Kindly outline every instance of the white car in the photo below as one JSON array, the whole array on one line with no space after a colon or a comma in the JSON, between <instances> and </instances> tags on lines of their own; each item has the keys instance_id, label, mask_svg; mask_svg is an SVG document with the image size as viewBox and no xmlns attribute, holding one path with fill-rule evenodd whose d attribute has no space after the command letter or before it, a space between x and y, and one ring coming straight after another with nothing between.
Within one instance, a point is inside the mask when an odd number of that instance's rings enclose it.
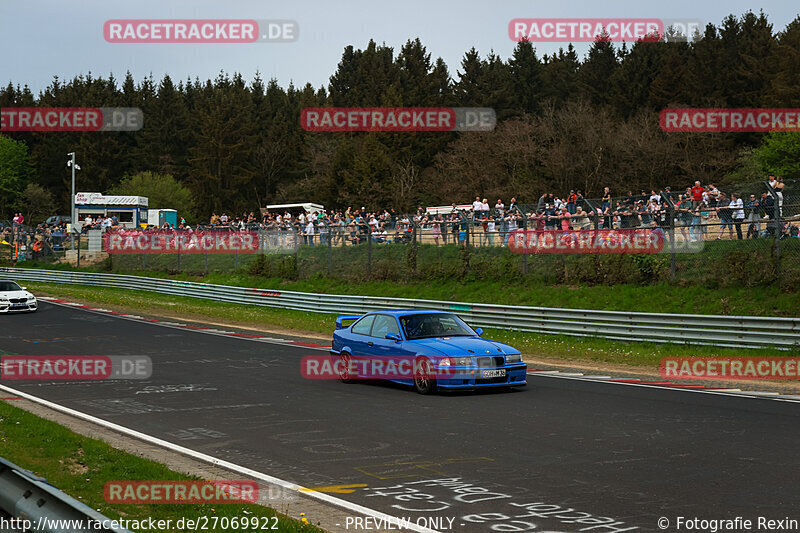
<instances>
[{"instance_id":1,"label":"white car","mask_svg":"<svg viewBox=\"0 0 800 533\"><path fill-rule=\"evenodd\" d=\"M38 309L38 304L35 296L27 291L25 287L20 287L16 282L10 281L0 280L0 314L12 312L34 312Z\"/></svg>"}]
</instances>

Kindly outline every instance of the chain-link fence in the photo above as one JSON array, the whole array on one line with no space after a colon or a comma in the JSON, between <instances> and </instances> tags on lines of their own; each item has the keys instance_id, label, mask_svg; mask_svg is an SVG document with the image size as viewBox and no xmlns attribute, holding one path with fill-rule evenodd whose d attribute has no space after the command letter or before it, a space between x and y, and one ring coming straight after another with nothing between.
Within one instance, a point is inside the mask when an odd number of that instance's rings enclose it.
<instances>
[{"instance_id":1,"label":"chain-link fence","mask_svg":"<svg viewBox=\"0 0 800 533\"><path fill-rule=\"evenodd\" d=\"M800 181L758 182L717 190L655 191L594 199L571 196L563 201L545 194L535 203L485 210L436 208L410 215L384 215L322 216L300 222L297 218L270 219L258 224L199 226L179 233L197 234L243 231L257 233L259 246L254 250L219 253L126 253L105 255L92 231L70 243L70 237L58 231L45 239L50 259L99 263L100 268L116 271L158 271L199 273L241 271L269 278L304 279L320 276L356 281L460 280L531 281L565 284L671 283L681 286L760 286L778 282L789 290L797 287L800 273ZM662 233L664 245L660 253L514 253L508 243L518 232L590 232L600 230L631 230L637 228ZM59 250L72 246L87 252L70 256Z\"/></svg>"}]
</instances>

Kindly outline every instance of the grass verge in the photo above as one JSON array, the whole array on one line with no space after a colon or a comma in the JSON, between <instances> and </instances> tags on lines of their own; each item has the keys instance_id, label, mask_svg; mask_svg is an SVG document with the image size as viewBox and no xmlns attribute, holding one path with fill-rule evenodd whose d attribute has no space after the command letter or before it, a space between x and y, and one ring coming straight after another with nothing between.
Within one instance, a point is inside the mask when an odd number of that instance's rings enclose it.
<instances>
[{"instance_id":1,"label":"grass verge","mask_svg":"<svg viewBox=\"0 0 800 533\"><path fill-rule=\"evenodd\" d=\"M224 504L220 505L169 505L113 505L106 502L103 496L104 483L111 480L184 480L201 479L174 472L163 465L116 449L102 441L77 434L64 427L4 402L0 402L0 456L47 479L53 485L111 519L146 520L151 516L154 520L171 519L173 524L179 518L195 519L199 517L278 517L278 527L280 532L321 532L318 528L278 514L273 510L257 505ZM168 531L195 531L172 527Z\"/></svg>"},{"instance_id":2,"label":"grass verge","mask_svg":"<svg viewBox=\"0 0 800 533\"><path fill-rule=\"evenodd\" d=\"M667 283L601 285L571 284L550 284L531 279L459 281L455 279L424 281L409 279L405 282L347 280L319 275L308 279L292 280L280 277L267 277L249 274L245 269L234 272L201 274L155 271L151 270L131 272L125 274L239 286L308 292L368 295L373 296L424 299L565 308L672 313L795 317L800 307L800 291L786 291L775 284L757 287L735 286L671 285ZM66 270L76 270L67 266L26 263L18 266ZM82 270L97 271L99 268Z\"/></svg>"},{"instance_id":3,"label":"grass verge","mask_svg":"<svg viewBox=\"0 0 800 533\"><path fill-rule=\"evenodd\" d=\"M33 283L27 283L29 290L140 312L157 314L161 313L192 319L219 321L256 327L275 327L302 332L311 332L329 336L335 327L335 315L256 306L250 306L166 295L151 292L109 288ZM799 356L800 351L782 351L770 349L728 349L704 346L693 346L640 342L624 342L602 339L540 334L489 328L484 336L513 345L525 354L562 361L575 360L603 362L643 367L656 368L662 357L699 356Z\"/></svg>"}]
</instances>

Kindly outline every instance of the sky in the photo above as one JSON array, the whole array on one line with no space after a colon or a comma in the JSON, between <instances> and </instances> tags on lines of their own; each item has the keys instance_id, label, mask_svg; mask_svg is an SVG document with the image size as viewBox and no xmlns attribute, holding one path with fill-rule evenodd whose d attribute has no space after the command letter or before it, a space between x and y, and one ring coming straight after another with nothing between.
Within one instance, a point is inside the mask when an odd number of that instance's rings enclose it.
<instances>
[{"instance_id":1,"label":"sky","mask_svg":"<svg viewBox=\"0 0 800 533\"><path fill-rule=\"evenodd\" d=\"M490 50L507 60L516 44L508 35L509 20L519 18L646 18L699 20L719 25L724 17L763 10L778 32L800 14L797 4L788 0L752 2L739 0L711 1L686 0L656 1L607 0L593 1L567 0L403 0L390 2L383 0L59 0L0 0L0 84L28 85L35 95L50 84L54 76L64 79L91 72L94 77L114 75L120 82L129 70L137 82L152 74L157 81L168 73L175 82L189 78L212 79L222 71L231 74L238 71L249 82L259 71L263 80L275 78L284 89L292 81L297 88L309 82L316 88L327 84L348 44L363 50L371 39L394 48L396 53L407 40L419 37L434 59L442 56L454 78L465 52L474 46L483 58ZM230 44L154 44L108 43L103 36L103 25L109 19L222 19L293 20L299 24L299 37L295 42ZM568 43L534 43L539 54L554 52ZM584 56L590 44L575 44L580 56Z\"/></svg>"}]
</instances>

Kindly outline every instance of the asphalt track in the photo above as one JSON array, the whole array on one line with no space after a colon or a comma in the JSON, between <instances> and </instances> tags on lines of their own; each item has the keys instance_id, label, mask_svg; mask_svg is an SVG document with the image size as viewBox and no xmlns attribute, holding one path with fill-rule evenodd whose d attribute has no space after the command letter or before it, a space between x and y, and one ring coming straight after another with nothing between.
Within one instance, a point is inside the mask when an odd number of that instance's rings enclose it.
<instances>
[{"instance_id":1,"label":"asphalt track","mask_svg":"<svg viewBox=\"0 0 800 533\"><path fill-rule=\"evenodd\" d=\"M659 531L657 519L667 517L672 531L677 517L799 519L800 469L797 447L800 435L800 404L796 403L530 375L526 390L423 396L401 386L377 383L342 384L336 381L302 379L299 369L302 356L323 353L300 346L264 343L133 321L42 302L38 314L1 316L0 350L16 355L147 355L154 361L153 374L148 381L75 382L2 380L5 385L126 427L307 487L354 485L353 492L336 496L397 517L438 517L441 531Z\"/></svg>"}]
</instances>

